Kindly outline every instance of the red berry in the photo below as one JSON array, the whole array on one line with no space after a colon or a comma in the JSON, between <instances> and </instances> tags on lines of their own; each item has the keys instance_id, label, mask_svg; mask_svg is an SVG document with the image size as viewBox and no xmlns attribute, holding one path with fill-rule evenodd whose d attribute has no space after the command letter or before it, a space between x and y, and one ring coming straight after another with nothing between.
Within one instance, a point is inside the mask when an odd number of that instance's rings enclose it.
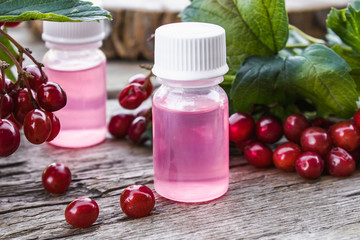
<instances>
[{"instance_id":1,"label":"red berry","mask_svg":"<svg viewBox=\"0 0 360 240\"><path fill-rule=\"evenodd\" d=\"M133 120L134 120L134 116L131 114L125 114L121 113L114 116L112 116L110 121L108 127L109 132L115 137L117 138L121 138L125 137L130 127Z\"/></svg>"},{"instance_id":2,"label":"red berry","mask_svg":"<svg viewBox=\"0 0 360 240\"><path fill-rule=\"evenodd\" d=\"M42 176L42 184L46 191L53 194L60 194L67 190L71 182L72 177L71 176L71 171L65 164L57 162L59 163L53 163L47 166L44 170Z\"/></svg>"},{"instance_id":3,"label":"red berry","mask_svg":"<svg viewBox=\"0 0 360 240\"><path fill-rule=\"evenodd\" d=\"M272 155L273 153L270 147L260 142L254 142L249 145L246 146L244 151L245 157L249 163L256 167L261 168L266 168L271 166L272 164Z\"/></svg>"},{"instance_id":4,"label":"red berry","mask_svg":"<svg viewBox=\"0 0 360 240\"><path fill-rule=\"evenodd\" d=\"M37 91L41 84L48 82L47 76L46 75L42 76L40 71L38 67L39 66L33 65L29 65L24 68L24 71L29 72L33 77L34 78L29 78L28 80L31 87L34 91Z\"/></svg>"},{"instance_id":5,"label":"red berry","mask_svg":"<svg viewBox=\"0 0 360 240\"><path fill-rule=\"evenodd\" d=\"M229 137L230 141L234 142L238 142L243 141L251 137L255 128L255 123L252 117L248 114L239 112L240 113L235 113L230 116L229 121Z\"/></svg>"},{"instance_id":6,"label":"red berry","mask_svg":"<svg viewBox=\"0 0 360 240\"><path fill-rule=\"evenodd\" d=\"M16 125L12 122L6 119L0 119L0 157L5 157L10 155L15 152L18 148L20 144L20 133Z\"/></svg>"},{"instance_id":7,"label":"red berry","mask_svg":"<svg viewBox=\"0 0 360 240\"><path fill-rule=\"evenodd\" d=\"M283 129L282 125L281 120L274 116L264 116L260 118L256 124L256 136L259 141L270 144L274 143L281 139L281 138L283 134Z\"/></svg>"},{"instance_id":8,"label":"red berry","mask_svg":"<svg viewBox=\"0 0 360 240\"><path fill-rule=\"evenodd\" d=\"M13 28L18 26L21 22L5 22L5 27L8 27Z\"/></svg>"},{"instance_id":9,"label":"red berry","mask_svg":"<svg viewBox=\"0 0 360 240\"><path fill-rule=\"evenodd\" d=\"M324 162L320 155L314 152L309 152L309 151L303 153L299 155L296 161L296 170L299 175L304 178L307 179L311 180L320 177L323 171L324 167Z\"/></svg>"},{"instance_id":10,"label":"red berry","mask_svg":"<svg viewBox=\"0 0 360 240\"><path fill-rule=\"evenodd\" d=\"M129 83L138 83L143 86L145 83L147 79L148 78L144 75L142 74L138 74L133 76L129 79ZM147 97L151 96L151 95L153 91L153 86L149 78L146 89Z\"/></svg>"},{"instance_id":11,"label":"red berry","mask_svg":"<svg viewBox=\"0 0 360 240\"><path fill-rule=\"evenodd\" d=\"M6 78L5 79L5 83L4 88L5 92L10 93L10 91L14 86L14 84L10 79ZM1 82L1 77L0 80Z\"/></svg>"},{"instance_id":12,"label":"red berry","mask_svg":"<svg viewBox=\"0 0 360 240\"><path fill-rule=\"evenodd\" d=\"M10 121L16 125L19 130L22 128L22 124L19 123L15 118L13 114L9 115L6 119L10 120Z\"/></svg>"},{"instance_id":13,"label":"red berry","mask_svg":"<svg viewBox=\"0 0 360 240\"><path fill-rule=\"evenodd\" d=\"M348 151L353 151L360 146L360 131L356 126L356 125L348 121L340 121L333 125L330 129L330 133L332 141L335 146L340 147Z\"/></svg>"},{"instance_id":14,"label":"red berry","mask_svg":"<svg viewBox=\"0 0 360 240\"><path fill-rule=\"evenodd\" d=\"M309 122L303 115L299 114L294 114L289 116L288 116L283 123L283 129L285 137L290 141L297 142L295 143L300 143L300 138L303 131L309 127L310 127L310 123Z\"/></svg>"},{"instance_id":15,"label":"red berry","mask_svg":"<svg viewBox=\"0 0 360 240\"><path fill-rule=\"evenodd\" d=\"M120 197L120 205L122 210L128 217L133 218L141 218L146 216L150 214L155 205L155 197L151 189L144 185L133 185L126 188L122 193Z\"/></svg>"},{"instance_id":16,"label":"red berry","mask_svg":"<svg viewBox=\"0 0 360 240\"><path fill-rule=\"evenodd\" d=\"M132 83L123 89L120 93L118 99L119 102L122 107L128 109L135 109L139 106L140 106L143 101L147 98L147 93L146 91L142 89L142 85L138 83Z\"/></svg>"},{"instance_id":17,"label":"red berry","mask_svg":"<svg viewBox=\"0 0 360 240\"><path fill-rule=\"evenodd\" d=\"M355 171L356 165L355 161L351 155L345 150L339 147L336 147L331 150L327 156L326 161L326 167L330 175L334 176L335 177L345 177L349 176Z\"/></svg>"},{"instance_id":18,"label":"red berry","mask_svg":"<svg viewBox=\"0 0 360 240\"><path fill-rule=\"evenodd\" d=\"M320 118L321 117L313 119L311 121L311 126L315 127L319 127L324 129L327 130L334 124L334 122L328 119Z\"/></svg>"},{"instance_id":19,"label":"red berry","mask_svg":"<svg viewBox=\"0 0 360 240\"><path fill-rule=\"evenodd\" d=\"M147 108L143 109L140 111L136 113L135 117L141 116L145 117L148 122L151 122L152 120L152 108L150 107L151 108Z\"/></svg>"},{"instance_id":20,"label":"red berry","mask_svg":"<svg viewBox=\"0 0 360 240\"><path fill-rule=\"evenodd\" d=\"M41 84L37 91L37 99L40 106L42 108L47 111L52 112L59 110L65 106L67 101L67 99L65 91L61 88L59 84L52 82L48 82L44 84Z\"/></svg>"},{"instance_id":21,"label":"red berry","mask_svg":"<svg viewBox=\"0 0 360 240\"><path fill-rule=\"evenodd\" d=\"M301 148L296 144L292 142L285 142L278 146L275 150L273 154L273 161L275 166L279 169L286 171L295 171L295 166L297 158L301 152Z\"/></svg>"},{"instance_id":22,"label":"red berry","mask_svg":"<svg viewBox=\"0 0 360 240\"><path fill-rule=\"evenodd\" d=\"M255 138L252 138L242 141L236 143L236 147L238 148L240 152L244 152L244 151L246 147L247 146L254 142L255 140Z\"/></svg>"},{"instance_id":23,"label":"red berry","mask_svg":"<svg viewBox=\"0 0 360 240\"><path fill-rule=\"evenodd\" d=\"M147 139L142 135L144 134L146 130L147 124L146 118L142 116L138 116L140 117L136 117L131 124L131 125L128 130L128 134L127 132L128 137L132 142L136 144L140 144L144 142Z\"/></svg>"},{"instance_id":24,"label":"red berry","mask_svg":"<svg viewBox=\"0 0 360 240\"><path fill-rule=\"evenodd\" d=\"M73 226L79 228L86 228L92 225L97 219L99 215L99 208L97 203L93 200L87 197L82 197L73 201L69 204L65 210L65 218L68 223Z\"/></svg>"},{"instance_id":25,"label":"red berry","mask_svg":"<svg viewBox=\"0 0 360 240\"><path fill-rule=\"evenodd\" d=\"M1 95L0 96L0 102L2 103L0 107L1 111L1 118L5 118L9 117L9 116L13 111L14 107L14 103L13 99L9 96L10 95L6 93ZM2 101L1 99L2 97Z\"/></svg>"},{"instance_id":26,"label":"red berry","mask_svg":"<svg viewBox=\"0 0 360 240\"><path fill-rule=\"evenodd\" d=\"M51 131L50 136L45 140L48 142L52 141L58 134L60 131L61 125L59 120L54 113L50 112L46 112L50 120L51 124Z\"/></svg>"},{"instance_id":27,"label":"red berry","mask_svg":"<svg viewBox=\"0 0 360 240\"><path fill-rule=\"evenodd\" d=\"M326 156L326 155L330 150L332 146L332 143L330 137L324 129L317 127L310 127L303 132L300 139L301 145L303 151L310 151L315 152L321 155L322 156Z\"/></svg>"},{"instance_id":28,"label":"red berry","mask_svg":"<svg viewBox=\"0 0 360 240\"><path fill-rule=\"evenodd\" d=\"M34 107L32 103L31 102L30 96L27 88L23 88L25 89L19 89L14 97L14 104L15 102L14 111L14 116L17 121L21 124L23 124L24 120L25 117L27 113L34 109ZM34 99L35 99L35 95L33 91L31 89L31 93Z\"/></svg>"},{"instance_id":29,"label":"red berry","mask_svg":"<svg viewBox=\"0 0 360 240\"><path fill-rule=\"evenodd\" d=\"M26 116L24 120L24 133L29 142L33 143L34 144L40 144L46 141L49 137L51 133L51 128L52 128L50 119L49 118L46 114L46 113L41 110L37 109L30 111Z\"/></svg>"},{"instance_id":30,"label":"red berry","mask_svg":"<svg viewBox=\"0 0 360 240\"><path fill-rule=\"evenodd\" d=\"M360 148L359 148L354 151L348 153L353 157L353 158L356 164L356 166L359 166L360 162Z\"/></svg>"},{"instance_id":31,"label":"red berry","mask_svg":"<svg viewBox=\"0 0 360 240\"><path fill-rule=\"evenodd\" d=\"M360 109L358 109L354 115L353 119L355 124L359 129L360 127Z\"/></svg>"}]
</instances>

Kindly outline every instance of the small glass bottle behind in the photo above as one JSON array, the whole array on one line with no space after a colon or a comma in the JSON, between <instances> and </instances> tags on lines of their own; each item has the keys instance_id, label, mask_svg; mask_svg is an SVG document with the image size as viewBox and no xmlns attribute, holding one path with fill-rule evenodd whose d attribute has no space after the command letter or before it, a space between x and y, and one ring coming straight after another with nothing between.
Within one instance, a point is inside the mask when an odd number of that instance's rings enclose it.
<instances>
[{"instance_id":1,"label":"small glass bottle behind","mask_svg":"<svg viewBox=\"0 0 360 240\"><path fill-rule=\"evenodd\" d=\"M50 49L45 55L43 60L45 67L45 71L49 80L61 84L67 95L67 105L55 114L60 119L61 129L59 134L50 144L61 147L72 148L77 148L88 147L104 141L106 133L106 56L98 49L102 44L102 40L104 37L104 29L103 22L72 22L68 23L56 22L44 22L42 39L46 42L46 46Z\"/></svg>"},{"instance_id":2,"label":"small glass bottle behind","mask_svg":"<svg viewBox=\"0 0 360 240\"><path fill-rule=\"evenodd\" d=\"M221 196L227 191L229 179L228 99L226 94L222 88L217 85L223 81L223 76L228 70L226 63L226 54L225 31L220 26L204 23L176 23L162 26L155 31L155 63L152 71L162 85L156 92L153 98L153 145L154 179L155 190L161 195L169 199L182 202L202 202L212 200Z\"/></svg>"}]
</instances>

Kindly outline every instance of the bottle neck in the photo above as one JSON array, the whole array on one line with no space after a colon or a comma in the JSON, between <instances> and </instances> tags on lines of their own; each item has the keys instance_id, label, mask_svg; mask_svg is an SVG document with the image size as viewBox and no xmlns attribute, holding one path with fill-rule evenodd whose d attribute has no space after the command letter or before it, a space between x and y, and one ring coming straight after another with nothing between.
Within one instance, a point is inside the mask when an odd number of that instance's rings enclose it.
<instances>
[{"instance_id":1,"label":"bottle neck","mask_svg":"<svg viewBox=\"0 0 360 240\"><path fill-rule=\"evenodd\" d=\"M194 80L185 80L187 81L181 80L173 80L157 77L158 82L166 86L178 88L198 88L211 87L219 84L224 80L223 76L220 76L218 77L206 79Z\"/></svg>"},{"instance_id":2,"label":"bottle neck","mask_svg":"<svg viewBox=\"0 0 360 240\"><path fill-rule=\"evenodd\" d=\"M60 50L67 51L82 51L86 49L97 49L101 47L102 45L102 41L99 41L90 43L82 44L62 44L47 42L45 42L45 46L50 49Z\"/></svg>"}]
</instances>

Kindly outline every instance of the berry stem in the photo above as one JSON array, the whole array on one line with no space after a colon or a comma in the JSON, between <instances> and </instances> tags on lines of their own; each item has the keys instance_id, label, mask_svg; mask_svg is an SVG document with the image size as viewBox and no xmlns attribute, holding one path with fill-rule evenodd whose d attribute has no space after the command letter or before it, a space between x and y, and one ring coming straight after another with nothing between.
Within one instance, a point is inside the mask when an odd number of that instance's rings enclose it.
<instances>
[{"instance_id":1,"label":"berry stem","mask_svg":"<svg viewBox=\"0 0 360 240\"><path fill-rule=\"evenodd\" d=\"M2 108L3 102L5 91L4 87L5 85L5 69L9 67L9 64L5 62L0 60L1 76L1 82L2 80L0 91L1 95L0 96L0 109ZM3 111L0 111L0 119L2 118L2 114L1 112Z\"/></svg>"},{"instance_id":2,"label":"berry stem","mask_svg":"<svg viewBox=\"0 0 360 240\"><path fill-rule=\"evenodd\" d=\"M9 67L9 64L5 62L0 60L1 77L1 81L2 81L0 89L0 92L2 93L4 92L5 82L6 73L5 75L5 69Z\"/></svg>"},{"instance_id":3,"label":"berry stem","mask_svg":"<svg viewBox=\"0 0 360 240\"><path fill-rule=\"evenodd\" d=\"M19 49L18 52L19 52L19 56L18 60L19 64L21 67L22 69L23 67L23 59L24 61L23 54L24 52L23 51Z\"/></svg>"},{"instance_id":4,"label":"berry stem","mask_svg":"<svg viewBox=\"0 0 360 240\"><path fill-rule=\"evenodd\" d=\"M141 90L145 91L147 88L147 87L150 83L150 79L153 75L154 76L151 70L150 69L150 73L146 76L146 80L142 86L141 85Z\"/></svg>"},{"instance_id":5,"label":"berry stem","mask_svg":"<svg viewBox=\"0 0 360 240\"><path fill-rule=\"evenodd\" d=\"M31 88L28 78L33 76L30 76L28 75L32 75L25 72L21 72L23 73L20 76L19 74L19 78L23 79L25 83L26 87L28 91L28 93L30 97L30 101L33 106L37 109L39 109L39 107L36 101L33 96L31 90L32 92Z\"/></svg>"}]
</instances>

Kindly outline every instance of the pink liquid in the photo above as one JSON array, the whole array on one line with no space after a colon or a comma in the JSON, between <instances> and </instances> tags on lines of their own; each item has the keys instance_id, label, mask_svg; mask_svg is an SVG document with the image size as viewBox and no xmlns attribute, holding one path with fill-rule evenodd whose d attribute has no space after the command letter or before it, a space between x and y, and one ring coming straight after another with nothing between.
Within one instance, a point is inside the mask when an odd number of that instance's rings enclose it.
<instances>
[{"instance_id":1,"label":"pink liquid","mask_svg":"<svg viewBox=\"0 0 360 240\"><path fill-rule=\"evenodd\" d=\"M59 134L54 140L50 142L52 145L69 148L78 148L91 146L100 143L105 139L106 135L106 74L105 61L100 64L90 69L71 71L61 71L52 69L47 67L45 70L49 80L60 84L67 94L67 103L65 107L54 114L60 119L61 129Z\"/></svg>"},{"instance_id":2,"label":"pink liquid","mask_svg":"<svg viewBox=\"0 0 360 240\"><path fill-rule=\"evenodd\" d=\"M153 107L153 132L154 144L153 148L154 162L154 178L155 190L161 195L172 200L184 202L201 202L211 200L222 196L228 189L229 160L228 129L228 109L227 105L198 112L192 112L170 111L161 107L154 102Z\"/></svg>"}]
</instances>

